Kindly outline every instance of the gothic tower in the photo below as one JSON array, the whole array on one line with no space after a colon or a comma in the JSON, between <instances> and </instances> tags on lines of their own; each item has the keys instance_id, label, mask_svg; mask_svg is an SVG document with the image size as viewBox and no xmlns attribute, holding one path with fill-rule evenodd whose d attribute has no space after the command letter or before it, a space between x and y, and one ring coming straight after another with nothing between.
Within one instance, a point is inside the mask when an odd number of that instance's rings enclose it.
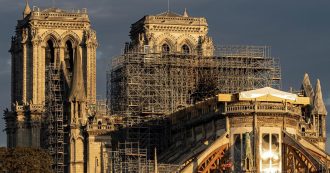
<instances>
[{"instance_id":1,"label":"gothic tower","mask_svg":"<svg viewBox=\"0 0 330 173\"><path fill-rule=\"evenodd\" d=\"M41 147L49 149L54 156L63 158L55 162L55 169L60 171L64 170L72 172L83 172L84 168L84 137L83 128L87 120L85 113L88 106L96 103L96 49L98 45L96 37L96 32L92 30L88 14L86 9L75 11L67 11L56 8L50 8L42 10L34 6L32 10L27 2L23 14L23 18L18 21L15 34L12 38L11 47L9 51L12 56L11 103L12 105L11 110L6 110L5 114L7 138L7 147L14 147L20 146L27 147ZM68 165L65 169L63 165Z\"/></svg>"},{"instance_id":2,"label":"gothic tower","mask_svg":"<svg viewBox=\"0 0 330 173\"><path fill-rule=\"evenodd\" d=\"M147 51L151 53L182 54L188 54L193 55L200 54L204 56L212 56L214 49L212 38L208 36L208 25L206 19L203 17L193 17L189 16L186 9L183 14L179 14L169 11L155 15L149 15L145 16L131 26L130 36L132 41L130 47L134 49L134 51Z\"/></svg>"}]
</instances>

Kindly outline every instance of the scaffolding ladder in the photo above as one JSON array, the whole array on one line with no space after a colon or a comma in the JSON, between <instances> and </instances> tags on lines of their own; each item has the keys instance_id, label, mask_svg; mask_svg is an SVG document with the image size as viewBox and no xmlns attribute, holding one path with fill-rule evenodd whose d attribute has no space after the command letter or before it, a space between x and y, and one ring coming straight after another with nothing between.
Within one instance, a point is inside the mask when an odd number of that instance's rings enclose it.
<instances>
[{"instance_id":1,"label":"scaffolding ladder","mask_svg":"<svg viewBox=\"0 0 330 173\"><path fill-rule=\"evenodd\" d=\"M64 119L63 114L64 116L63 103L64 105L63 98L63 86L61 76L61 71L59 67L56 67L53 63L47 67L46 72L46 87L47 91L46 106L47 118L49 123L48 130L48 149L53 159L53 163L52 167L55 173L64 173L64 159L65 155L64 144L65 146L64 139Z\"/></svg>"}]
</instances>

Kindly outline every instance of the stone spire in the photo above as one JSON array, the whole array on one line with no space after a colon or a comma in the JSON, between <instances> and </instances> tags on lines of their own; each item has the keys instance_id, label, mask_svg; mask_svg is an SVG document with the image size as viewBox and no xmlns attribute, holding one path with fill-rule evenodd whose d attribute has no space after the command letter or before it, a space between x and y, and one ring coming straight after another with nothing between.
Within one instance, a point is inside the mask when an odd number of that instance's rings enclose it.
<instances>
[{"instance_id":1,"label":"stone spire","mask_svg":"<svg viewBox=\"0 0 330 173\"><path fill-rule=\"evenodd\" d=\"M247 133L245 133L246 138L245 145L246 146L245 149L244 165L244 169L247 171L252 170L253 164L253 158L252 154L251 143L250 135L247 131Z\"/></svg>"},{"instance_id":2,"label":"stone spire","mask_svg":"<svg viewBox=\"0 0 330 173\"><path fill-rule=\"evenodd\" d=\"M323 100L320 81L318 78L317 81L315 91L314 103L312 113L315 114L323 115L327 115L327 111Z\"/></svg>"},{"instance_id":3,"label":"stone spire","mask_svg":"<svg viewBox=\"0 0 330 173\"><path fill-rule=\"evenodd\" d=\"M86 99L84 83L83 79L82 62L82 56L81 56L79 48L77 48L75 60L74 65L72 82L71 86L71 90L69 98L69 101L85 101Z\"/></svg>"},{"instance_id":4,"label":"stone spire","mask_svg":"<svg viewBox=\"0 0 330 173\"><path fill-rule=\"evenodd\" d=\"M25 0L26 3L25 8L23 14L23 18L24 18L31 13L31 9L29 5L28 0Z\"/></svg>"},{"instance_id":5,"label":"stone spire","mask_svg":"<svg viewBox=\"0 0 330 173\"><path fill-rule=\"evenodd\" d=\"M186 7L183 14L183 17L189 17L188 13L187 12Z\"/></svg>"},{"instance_id":6,"label":"stone spire","mask_svg":"<svg viewBox=\"0 0 330 173\"><path fill-rule=\"evenodd\" d=\"M303 92L304 96L309 97L310 99L311 105L313 105L314 95L314 91L312 85L310 81L309 75L306 73L305 73L301 88Z\"/></svg>"}]
</instances>

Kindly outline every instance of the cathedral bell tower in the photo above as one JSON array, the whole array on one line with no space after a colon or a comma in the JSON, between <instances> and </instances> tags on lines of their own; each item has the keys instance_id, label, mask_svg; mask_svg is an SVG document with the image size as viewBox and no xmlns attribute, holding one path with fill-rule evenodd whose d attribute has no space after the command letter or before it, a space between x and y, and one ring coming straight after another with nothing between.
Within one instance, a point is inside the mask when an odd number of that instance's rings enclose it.
<instances>
[{"instance_id":1,"label":"cathedral bell tower","mask_svg":"<svg viewBox=\"0 0 330 173\"><path fill-rule=\"evenodd\" d=\"M85 114L87 106L96 103L96 49L98 45L96 37L96 33L91 27L89 17L86 9L71 11L67 11L56 8L40 9L36 7L30 8L27 1L23 14L23 19L19 20L16 27L15 34L11 40L11 47L9 51L12 57L11 90L11 109L5 110L4 117L6 121L7 143L7 147L40 147L48 149L54 157L61 158L56 161L54 169L66 172L83 172L84 144L83 128L87 119ZM57 165L67 165L66 168Z\"/></svg>"},{"instance_id":2,"label":"cathedral bell tower","mask_svg":"<svg viewBox=\"0 0 330 173\"><path fill-rule=\"evenodd\" d=\"M134 51L154 53L171 54L194 55L213 56L214 51L214 47L212 38L208 36L208 27L207 20L203 17L193 17L189 15L186 8L183 13L184 14L180 14L169 11L154 15L149 15L145 16L131 26L130 34L131 42L128 46L129 48L126 47L126 51Z\"/></svg>"}]
</instances>

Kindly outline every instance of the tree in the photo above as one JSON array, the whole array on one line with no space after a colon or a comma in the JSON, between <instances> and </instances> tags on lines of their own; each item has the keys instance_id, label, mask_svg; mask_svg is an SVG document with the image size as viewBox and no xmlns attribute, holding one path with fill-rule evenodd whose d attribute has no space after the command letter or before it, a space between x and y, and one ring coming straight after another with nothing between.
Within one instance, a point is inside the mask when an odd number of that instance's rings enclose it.
<instances>
[{"instance_id":1,"label":"tree","mask_svg":"<svg viewBox=\"0 0 330 173\"><path fill-rule=\"evenodd\" d=\"M52 163L52 159L50 155L45 151L41 149L33 148L6 148L2 147L1 149L0 147L0 172L19 173L52 173L51 165Z\"/></svg>"}]
</instances>

